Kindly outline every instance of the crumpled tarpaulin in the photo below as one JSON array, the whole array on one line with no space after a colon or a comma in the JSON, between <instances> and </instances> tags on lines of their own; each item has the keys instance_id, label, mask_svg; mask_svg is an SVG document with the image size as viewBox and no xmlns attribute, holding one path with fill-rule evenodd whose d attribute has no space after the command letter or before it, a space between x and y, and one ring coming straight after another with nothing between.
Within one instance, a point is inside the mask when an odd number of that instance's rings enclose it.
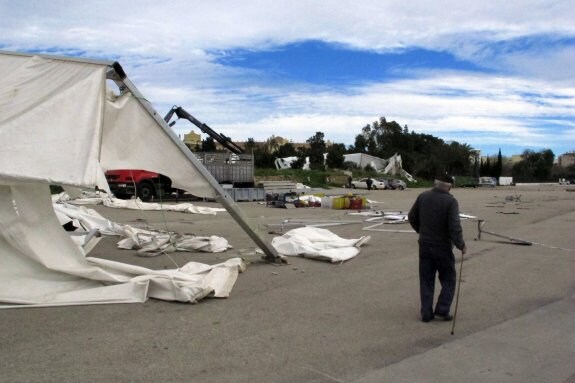
<instances>
[{"instance_id":1,"label":"crumpled tarpaulin","mask_svg":"<svg viewBox=\"0 0 575 383\"><path fill-rule=\"evenodd\" d=\"M153 270L133 265L97 258L87 257L60 225L52 207L48 185L34 184L0 185L0 252L2 259L0 270L0 301L12 305L3 307L17 307L22 304L43 306L143 302L150 298L186 302L195 302L207 296L227 297L237 278L239 272L245 270L245 263L238 257L216 265L209 265L191 262L178 269L168 270Z\"/></svg>"},{"instance_id":2,"label":"crumpled tarpaulin","mask_svg":"<svg viewBox=\"0 0 575 383\"><path fill-rule=\"evenodd\" d=\"M216 253L223 252L232 247L225 238L216 236L197 236L189 234L182 234L152 231L136 228L126 225L123 232L124 239L118 241L118 247L124 249L133 249L137 250L136 254L142 256L153 256L178 251L198 251Z\"/></svg>"},{"instance_id":3,"label":"crumpled tarpaulin","mask_svg":"<svg viewBox=\"0 0 575 383\"><path fill-rule=\"evenodd\" d=\"M134 210L162 211L170 211L197 214L215 215L219 212L226 212L226 208L216 208L197 206L190 203L164 204L142 202L139 198L127 200L120 199L106 195L102 195L95 193L85 194L85 198L72 198L65 192L52 197L54 202L66 202L75 205L103 204L104 206L112 208L122 208Z\"/></svg>"},{"instance_id":4,"label":"crumpled tarpaulin","mask_svg":"<svg viewBox=\"0 0 575 383\"><path fill-rule=\"evenodd\" d=\"M216 236L196 236L192 234L182 234L137 228L127 225L121 225L108 220L95 211L84 206L77 206L66 203L54 203L53 207L61 223L72 222L74 226L88 232L94 230L106 235L117 235L125 237L117 243L120 249L132 249L137 250L137 255L146 256L154 256L164 253L178 251L222 252L232 247L225 238Z\"/></svg>"},{"instance_id":5,"label":"crumpled tarpaulin","mask_svg":"<svg viewBox=\"0 0 575 383\"><path fill-rule=\"evenodd\" d=\"M121 235L123 232L123 226L113 222L107 219L94 210L81 206L77 206L69 204L53 203L54 210L62 223L66 218L72 222L75 227L85 231L98 230L101 234L110 235Z\"/></svg>"},{"instance_id":6,"label":"crumpled tarpaulin","mask_svg":"<svg viewBox=\"0 0 575 383\"><path fill-rule=\"evenodd\" d=\"M108 81L116 64L69 58L40 57L0 51L0 302L16 305L66 305L141 302L149 298L193 302L207 296L226 297L244 265L240 258L235 258L217 265L190 263L176 270L154 270L107 260L85 257L85 253L62 228L52 206L49 185L106 190L107 184L104 174L107 169L145 169L165 175L172 180L172 186L206 198L214 198L219 194L210 178L205 176L204 168L184 147L174 134L161 123L151 105L126 78L123 82L123 92L119 95L106 91ZM117 82L125 74L120 71L115 72Z\"/></svg>"},{"instance_id":7,"label":"crumpled tarpaulin","mask_svg":"<svg viewBox=\"0 0 575 383\"><path fill-rule=\"evenodd\" d=\"M370 240L371 236L363 236L358 239L345 239L338 236L328 230L315 227L304 227L291 230L282 236L273 238L272 244L279 254L286 256L300 256L325 260L332 262L342 262L350 259L359 254L361 246Z\"/></svg>"},{"instance_id":8,"label":"crumpled tarpaulin","mask_svg":"<svg viewBox=\"0 0 575 383\"><path fill-rule=\"evenodd\" d=\"M123 200L115 198L108 199L103 199L103 205L112 208L122 208L135 210L168 211L180 212L198 214L216 215L219 212L225 212L226 208L216 208L196 206L190 203L169 204L165 204L142 202L138 197L137 199Z\"/></svg>"}]
</instances>

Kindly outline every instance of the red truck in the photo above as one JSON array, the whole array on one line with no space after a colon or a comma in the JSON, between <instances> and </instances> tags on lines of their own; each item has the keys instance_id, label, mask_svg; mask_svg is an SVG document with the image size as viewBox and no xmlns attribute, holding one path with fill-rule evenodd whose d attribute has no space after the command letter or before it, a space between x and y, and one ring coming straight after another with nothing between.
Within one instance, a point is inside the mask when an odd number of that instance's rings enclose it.
<instances>
[{"instance_id":1,"label":"red truck","mask_svg":"<svg viewBox=\"0 0 575 383\"><path fill-rule=\"evenodd\" d=\"M123 169L111 170L106 172L106 178L112 193L118 198L126 199L136 195L144 202L149 202L155 197L166 195L180 191L171 187L171 180L167 177L157 173L145 170Z\"/></svg>"}]
</instances>

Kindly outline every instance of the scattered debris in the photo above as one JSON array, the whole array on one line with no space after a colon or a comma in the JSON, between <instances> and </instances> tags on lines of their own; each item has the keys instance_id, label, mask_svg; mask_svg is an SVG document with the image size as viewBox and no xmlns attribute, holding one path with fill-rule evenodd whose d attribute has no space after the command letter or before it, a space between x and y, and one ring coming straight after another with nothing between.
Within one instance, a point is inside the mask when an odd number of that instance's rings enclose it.
<instances>
[{"instance_id":1,"label":"scattered debris","mask_svg":"<svg viewBox=\"0 0 575 383\"><path fill-rule=\"evenodd\" d=\"M350 224L358 224L363 222L361 221L347 221L311 220L301 220L287 219L277 224L267 224L266 227L273 229L275 228L282 232L286 226L291 227L297 226L302 227L306 226L309 227L323 227L336 226ZM272 230L269 234L276 234L276 232Z\"/></svg>"},{"instance_id":2,"label":"scattered debris","mask_svg":"<svg viewBox=\"0 0 575 383\"><path fill-rule=\"evenodd\" d=\"M370 226L365 227L361 230L372 231L382 232L399 233L417 233L413 230L403 230L383 229L378 229L378 227L383 225L385 223L381 222Z\"/></svg>"},{"instance_id":3,"label":"scattered debris","mask_svg":"<svg viewBox=\"0 0 575 383\"><path fill-rule=\"evenodd\" d=\"M378 227L387 224L396 224L409 223L407 214L399 212L399 214L396 212L377 212L376 216L367 219L365 222L377 222L370 226L364 227L363 230L372 231L384 232L401 233L416 233L412 230L400 230L378 229ZM461 220L474 219L478 218L475 216L460 213L459 215Z\"/></svg>"},{"instance_id":4,"label":"scattered debris","mask_svg":"<svg viewBox=\"0 0 575 383\"><path fill-rule=\"evenodd\" d=\"M509 195L505 196L505 201L520 202L521 196L522 195Z\"/></svg>"}]
</instances>

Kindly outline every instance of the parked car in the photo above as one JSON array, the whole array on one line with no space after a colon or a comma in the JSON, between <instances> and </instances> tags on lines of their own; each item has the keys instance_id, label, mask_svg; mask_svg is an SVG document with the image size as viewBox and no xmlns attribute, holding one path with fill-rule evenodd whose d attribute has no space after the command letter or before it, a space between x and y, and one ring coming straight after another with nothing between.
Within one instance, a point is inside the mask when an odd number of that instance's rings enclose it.
<instances>
[{"instance_id":1,"label":"parked car","mask_svg":"<svg viewBox=\"0 0 575 383\"><path fill-rule=\"evenodd\" d=\"M380 188L382 189L386 189L384 190L391 189L390 184L389 186L389 181L386 179L377 179L376 181L379 183L383 183L384 185L385 186ZM380 189L379 186L378 189Z\"/></svg>"},{"instance_id":2,"label":"parked car","mask_svg":"<svg viewBox=\"0 0 575 383\"><path fill-rule=\"evenodd\" d=\"M351 186L354 190L355 188L362 189L367 189L367 179L369 178L361 178L363 179L352 181ZM385 181L374 179L372 179L372 189L378 189L383 190L387 188L387 184Z\"/></svg>"},{"instance_id":3,"label":"parked car","mask_svg":"<svg viewBox=\"0 0 575 383\"><path fill-rule=\"evenodd\" d=\"M478 180L478 182L479 186L486 187L495 187L497 184L497 182L495 178L491 177L480 177Z\"/></svg>"},{"instance_id":4,"label":"parked car","mask_svg":"<svg viewBox=\"0 0 575 383\"><path fill-rule=\"evenodd\" d=\"M479 181L477 178L467 179L466 181L459 184L456 186L463 188L477 188L479 185Z\"/></svg>"},{"instance_id":5,"label":"parked car","mask_svg":"<svg viewBox=\"0 0 575 383\"><path fill-rule=\"evenodd\" d=\"M407 188L406 184L403 180L399 179L389 179L388 181L389 187L393 190L403 190Z\"/></svg>"}]
</instances>

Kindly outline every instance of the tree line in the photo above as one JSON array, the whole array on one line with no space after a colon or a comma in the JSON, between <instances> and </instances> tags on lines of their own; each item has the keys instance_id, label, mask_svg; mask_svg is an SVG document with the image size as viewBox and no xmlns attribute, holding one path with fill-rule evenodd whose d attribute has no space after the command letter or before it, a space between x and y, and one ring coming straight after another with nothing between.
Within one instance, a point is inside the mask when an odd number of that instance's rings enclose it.
<instances>
[{"instance_id":1,"label":"tree line","mask_svg":"<svg viewBox=\"0 0 575 383\"><path fill-rule=\"evenodd\" d=\"M549 149L539 151L525 150L520 161L511 166L504 163L500 149L497 157L480 160L478 153L468 144L455 141L447 142L433 135L411 132L407 125L402 126L395 121L387 121L385 117L380 117L380 119L364 126L356 136L353 145L347 146L341 142L326 146L324 132L317 132L306 140L307 145L297 147L292 143L278 144L278 138L273 136L262 145L256 144L253 138L248 139L245 150L254 154L255 166L259 168L275 168L274 162L276 158L297 157L291 166L296 169L301 169L306 159L309 158L310 168L315 170L336 169L353 169L355 164L344 162L344 154L363 153L386 159L397 153L401 155L403 168L417 178L432 179L435 175L445 173L455 176L466 176L475 177L484 176L499 177L503 175L513 176L516 181L549 181L555 174L553 170L554 153ZM202 142L202 150L215 148L213 141L210 137Z\"/></svg>"}]
</instances>

